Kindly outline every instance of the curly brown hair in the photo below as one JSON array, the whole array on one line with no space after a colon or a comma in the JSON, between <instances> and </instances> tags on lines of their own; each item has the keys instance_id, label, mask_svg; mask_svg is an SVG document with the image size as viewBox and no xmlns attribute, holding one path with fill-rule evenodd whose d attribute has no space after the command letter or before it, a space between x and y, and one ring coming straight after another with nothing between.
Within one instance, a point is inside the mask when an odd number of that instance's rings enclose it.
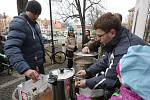
<instances>
[{"instance_id":1,"label":"curly brown hair","mask_svg":"<svg viewBox=\"0 0 150 100\"><path fill-rule=\"evenodd\" d=\"M106 32L106 33L110 31L112 29L114 29L118 32L121 26L121 22L120 21L115 15L110 12L109 12L107 13L106 13L99 17L95 22L93 27L96 31L96 29L100 29Z\"/></svg>"},{"instance_id":2,"label":"curly brown hair","mask_svg":"<svg viewBox=\"0 0 150 100\"><path fill-rule=\"evenodd\" d=\"M114 13L114 14L118 19L119 17L120 22L122 22L122 15L119 13Z\"/></svg>"}]
</instances>

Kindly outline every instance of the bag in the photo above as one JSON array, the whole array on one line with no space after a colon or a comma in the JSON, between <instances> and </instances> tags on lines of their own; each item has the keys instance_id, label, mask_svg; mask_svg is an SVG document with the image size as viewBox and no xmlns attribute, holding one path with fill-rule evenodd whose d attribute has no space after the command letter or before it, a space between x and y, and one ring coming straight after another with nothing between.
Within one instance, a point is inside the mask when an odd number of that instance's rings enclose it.
<instances>
[{"instance_id":1,"label":"bag","mask_svg":"<svg viewBox=\"0 0 150 100\"><path fill-rule=\"evenodd\" d=\"M77 99L75 100L93 100L91 98L81 94L82 95L77 95Z\"/></svg>"},{"instance_id":2,"label":"bag","mask_svg":"<svg viewBox=\"0 0 150 100\"><path fill-rule=\"evenodd\" d=\"M52 100L52 88L50 84L48 82L48 75L40 75L40 78L37 82L33 83L31 79L22 83L17 86L19 98L19 100Z\"/></svg>"}]
</instances>

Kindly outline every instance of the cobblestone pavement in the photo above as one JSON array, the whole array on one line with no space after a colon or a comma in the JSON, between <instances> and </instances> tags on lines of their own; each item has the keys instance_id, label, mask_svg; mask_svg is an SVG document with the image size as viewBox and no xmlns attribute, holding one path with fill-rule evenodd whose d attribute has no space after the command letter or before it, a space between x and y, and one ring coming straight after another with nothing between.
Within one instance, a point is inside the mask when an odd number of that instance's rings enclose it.
<instances>
[{"instance_id":1,"label":"cobblestone pavement","mask_svg":"<svg viewBox=\"0 0 150 100\"><path fill-rule=\"evenodd\" d=\"M14 93L15 88L16 90L17 85L18 85L24 81L25 81L24 78L24 76L23 75L19 75L16 71L12 71L14 72L10 75L7 74L7 71L4 71L0 73L0 100L15 100L13 99L12 98L12 93ZM46 74L48 74L50 70L55 68L64 67L66 66L66 62L63 64L57 64L46 66L45 69ZM54 46L56 46L55 52L56 51L60 51L61 49L61 48L60 44ZM47 47L51 45L46 45Z\"/></svg>"},{"instance_id":2,"label":"cobblestone pavement","mask_svg":"<svg viewBox=\"0 0 150 100\"><path fill-rule=\"evenodd\" d=\"M1 80L0 85L0 100L15 100L13 99L12 98L12 94L16 88L18 84L19 84L24 81L24 76L22 75L16 74L18 73L14 71L12 74L13 75L8 75L7 72L3 71L5 72L0 73L0 82ZM50 70L55 68L64 67L66 66L66 63L62 64L57 64L49 66L45 68L46 74L48 74Z\"/></svg>"},{"instance_id":3,"label":"cobblestone pavement","mask_svg":"<svg viewBox=\"0 0 150 100\"><path fill-rule=\"evenodd\" d=\"M12 74L13 75L8 75L6 70L6 72L5 73L5 71L1 73L0 74L0 100L15 100L13 99L12 98L12 94L16 88L17 86L18 85L24 81L25 81L24 78L24 76L23 75L19 75L18 73L14 71ZM63 68L61 67L65 67L68 65L66 64L67 60L64 64L58 64L47 66L45 69L47 75L51 69L59 68L59 67ZM56 45L56 49L54 50L59 51L61 50L61 48L60 43L59 45ZM47 46L49 46L48 44Z\"/></svg>"}]
</instances>

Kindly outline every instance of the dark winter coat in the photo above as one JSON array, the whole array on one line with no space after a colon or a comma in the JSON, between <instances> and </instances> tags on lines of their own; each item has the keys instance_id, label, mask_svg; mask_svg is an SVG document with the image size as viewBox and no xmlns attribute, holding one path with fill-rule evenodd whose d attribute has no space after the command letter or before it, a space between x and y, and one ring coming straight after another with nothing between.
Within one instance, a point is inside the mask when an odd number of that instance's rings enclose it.
<instances>
[{"instance_id":1,"label":"dark winter coat","mask_svg":"<svg viewBox=\"0 0 150 100\"><path fill-rule=\"evenodd\" d=\"M89 67L86 71L89 74L94 75L101 72L102 71L106 72L105 73L99 76L91 78L86 80L86 85L90 88L112 88L116 82L117 78L115 70L117 65L119 61L122 57L125 53L126 54L129 47L135 45L145 45L145 43L142 39L135 35L131 33L126 29L125 28L121 28L119 32L119 35L108 45L104 47L105 51L105 57Z\"/></svg>"},{"instance_id":2,"label":"dark winter coat","mask_svg":"<svg viewBox=\"0 0 150 100\"><path fill-rule=\"evenodd\" d=\"M38 26L37 22L33 22L29 19L27 15L23 14L24 15L17 16L12 20L10 24L9 31L6 42L4 47L5 53L8 57L11 65L14 66L17 71L21 74L22 74L29 69L35 69L36 71L37 67L40 73L44 73L44 71L43 64L45 60L44 55L45 57L44 48L44 47L41 40L41 33L39 25Z\"/></svg>"}]
</instances>

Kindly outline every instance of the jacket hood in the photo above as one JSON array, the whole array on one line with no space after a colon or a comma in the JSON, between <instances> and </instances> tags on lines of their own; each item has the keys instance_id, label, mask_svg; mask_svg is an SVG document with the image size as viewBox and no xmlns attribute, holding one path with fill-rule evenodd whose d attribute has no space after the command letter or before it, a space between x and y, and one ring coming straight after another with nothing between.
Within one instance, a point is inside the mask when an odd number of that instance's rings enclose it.
<instances>
[{"instance_id":1,"label":"jacket hood","mask_svg":"<svg viewBox=\"0 0 150 100\"><path fill-rule=\"evenodd\" d=\"M22 32L24 28L23 27L25 26L25 22L24 19L18 16L15 16L11 22L10 21L9 29L12 30L22 30Z\"/></svg>"},{"instance_id":2,"label":"jacket hood","mask_svg":"<svg viewBox=\"0 0 150 100\"><path fill-rule=\"evenodd\" d=\"M145 100L149 100L150 96L149 93L150 95L150 87L149 82L150 84L150 77L149 79L150 73L150 64L149 60L150 56L150 46L144 45L146 46L139 45L135 45L137 46L133 46L129 47L127 54L126 54L121 58L119 63L120 65L120 72L122 79L122 84L128 87L132 90L134 91Z\"/></svg>"}]
</instances>

